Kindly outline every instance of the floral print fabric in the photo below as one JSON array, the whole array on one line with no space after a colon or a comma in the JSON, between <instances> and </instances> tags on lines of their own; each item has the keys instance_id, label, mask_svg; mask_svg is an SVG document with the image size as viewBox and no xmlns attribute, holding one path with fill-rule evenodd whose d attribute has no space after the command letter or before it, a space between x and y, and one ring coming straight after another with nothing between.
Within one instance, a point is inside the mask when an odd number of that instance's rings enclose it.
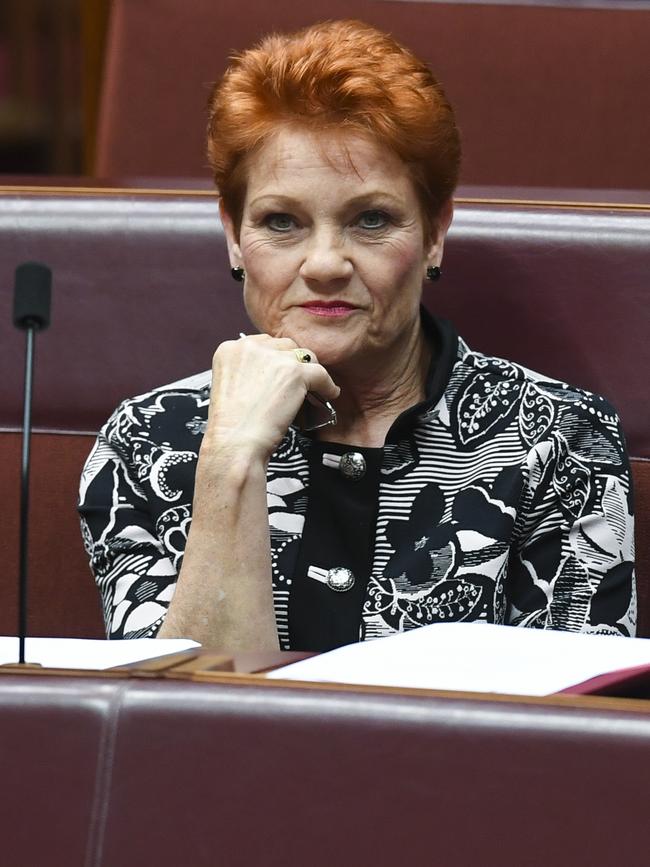
<instances>
[{"instance_id":1,"label":"floral print fabric","mask_svg":"<svg viewBox=\"0 0 650 867\"><path fill-rule=\"evenodd\" d=\"M633 518L629 468L619 422L613 409L604 399L534 373L514 363L473 352L459 339L450 377L415 417L408 431L383 447L374 551L361 616L360 640L434 623L464 620L633 636L636 626L636 601L633 566ZM194 473L209 402L209 373L124 401L102 430L82 475L80 501L83 535L102 598L108 635L115 638L155 635L164 618L181 565L191 517ZM269 463L267 479L274 597L280 645L289 648L288 601L309 498L308 439L291 427Z\"/></svg>"}]
</instances>

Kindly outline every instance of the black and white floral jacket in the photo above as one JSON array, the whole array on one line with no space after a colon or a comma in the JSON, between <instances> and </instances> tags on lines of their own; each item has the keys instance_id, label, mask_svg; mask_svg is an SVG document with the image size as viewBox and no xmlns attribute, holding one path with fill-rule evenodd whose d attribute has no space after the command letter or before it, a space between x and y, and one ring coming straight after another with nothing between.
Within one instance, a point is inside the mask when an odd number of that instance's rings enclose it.
<instances>
[{"instance_id":1,"label":"black and white floral jacket","mask_svg":"<svg viewBox=\"0 0 650 867\"><path fill-rule=\"evenodd\" d=\"M559 630L635 635L636 603L633 564L633 524L629 466L617 415L603 398L544 377L511 362L471 351L449 326L429 322L443 345L426 401L408 411L390 431L378 465L373 540L358 613L358 639L374 638L436 622L476 620ZM209 403L211 375L207 372L123 402L103 428L83 471L79 501L83 536L102 599L109 638L152 636L158 631L173 593L191 523L194 474ZM281 647L290 648L290 597L296 576L310 493L309 439L292 426L269 462L267 481L275 609Z\"/></svg>"}]
</instances>

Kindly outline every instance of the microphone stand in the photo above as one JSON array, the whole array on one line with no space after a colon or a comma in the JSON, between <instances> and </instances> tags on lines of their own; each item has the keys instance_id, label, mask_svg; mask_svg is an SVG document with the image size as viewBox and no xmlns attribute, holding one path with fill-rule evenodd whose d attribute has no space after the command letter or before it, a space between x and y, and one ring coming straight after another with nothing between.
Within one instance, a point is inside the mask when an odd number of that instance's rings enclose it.
<instances>
[{"instance_id":1,"label":"microphone stand","mask_svg":"<svg viewBox=\"0 0 650 867\"><path fill-rule=\"evenodd\" d=\"M20 513L19 572L18 624L19 648L19 664L25 664L25 648L27 629L28 565L29 480L30 476L31 415L32 407L33 377L36 325L31 321L26 328L25 372L24 383L24 406L22 438L21 488Z\"/></svg>"},{"instance_id":2,"label":"microphone stand","mask_svg":"<svg viewBox=\"0 0 650 867\"><path fill-rule=\"evenodd\" d=\"M26 262L16 268L13 318L14 326L26 332L25 371L22 440L19 558L18 609L19 666L25 666L25 650L27 630L28 551L30 456L35 344L35 331L47 328L50 321L51 283L52 276L49 267L37 262Z\"/></svg>"}]
</instances>

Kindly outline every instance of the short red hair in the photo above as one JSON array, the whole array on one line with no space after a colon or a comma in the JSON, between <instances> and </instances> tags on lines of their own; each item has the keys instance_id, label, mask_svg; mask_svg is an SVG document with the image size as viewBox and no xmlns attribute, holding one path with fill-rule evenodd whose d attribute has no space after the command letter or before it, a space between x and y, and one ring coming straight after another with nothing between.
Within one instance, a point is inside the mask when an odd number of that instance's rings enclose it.
<instances>
[{"instance_id":1,"label":"short red hair","mask_svg":"<svg viewBox=\"0 0 650 867\"><path fill-rule=\"evenodd\" d=\"M427 223L455 190L460 164L460 140L452 109L442 89L427 66L412 53L388 35L358 20L323 22L291 34L271 34L254 47L235 56L220 82L215 85L210 98L207 150L216 185L225 209L239 227L246 186L246 158L282 125L289 124L316 131L330 130L365 134L394 151L409 167Z\"/></svg>"}]
</instances>

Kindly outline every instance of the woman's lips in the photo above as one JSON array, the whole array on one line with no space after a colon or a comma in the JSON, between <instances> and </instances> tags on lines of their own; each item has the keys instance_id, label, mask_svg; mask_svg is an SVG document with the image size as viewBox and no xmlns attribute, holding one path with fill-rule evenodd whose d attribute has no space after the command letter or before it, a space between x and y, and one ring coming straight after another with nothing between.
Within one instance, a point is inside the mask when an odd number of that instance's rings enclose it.
<instances>
[{"instance_id":1,"label":"woman's lips","mask_svg":"<svg viewBox=\"0 0 650 867\"><path fill-rule=\"evenodd\" d=\"M301 307L314 315L326 317L340 317L348 315L359 308L345 301L335 300L333 301L315 301L304 303Z\"/></svg>"}]
</instances>

